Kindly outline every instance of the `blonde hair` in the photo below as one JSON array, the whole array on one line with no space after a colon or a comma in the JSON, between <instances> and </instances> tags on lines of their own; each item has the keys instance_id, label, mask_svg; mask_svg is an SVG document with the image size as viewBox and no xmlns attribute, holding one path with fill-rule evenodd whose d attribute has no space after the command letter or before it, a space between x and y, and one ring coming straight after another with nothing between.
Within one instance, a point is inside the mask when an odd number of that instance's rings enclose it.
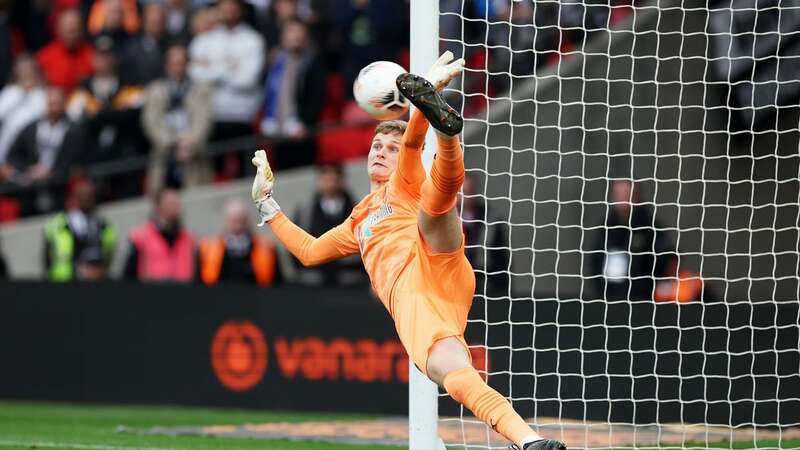
<instances>
[{"instance_id":1,"label":"blonde hair","mask_svg":"<svg viewBox=\"0 0 800 450\"><path fill-rule=\"evenodd\" d=\"M402 120L390 120L381 122L376 126L374 135L381 134L385 134L398 133L402 135L405 131L407 127L407 122Z\"/></svg>"}]
</instances>

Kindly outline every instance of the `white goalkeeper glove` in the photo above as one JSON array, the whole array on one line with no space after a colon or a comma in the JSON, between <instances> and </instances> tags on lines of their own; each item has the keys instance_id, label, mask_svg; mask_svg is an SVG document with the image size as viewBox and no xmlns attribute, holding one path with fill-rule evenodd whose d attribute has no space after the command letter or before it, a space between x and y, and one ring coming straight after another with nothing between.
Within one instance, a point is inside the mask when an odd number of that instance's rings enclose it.
<instances>
[{"instance_id":1,"label":"white goalkeeper glove","mask_svg":"<svg viewBox=\"0 0 800 450\"><path fill-rule=\"evenodd\" d=\"M463 58L453 61L454 56L452 52L446 50L431 67L425 77L439 91L443 90L451 80L459 75L463 72L465 61Z\"/></svg>"},{"instance_id":2,"label":"white goalkeeper glove","mask_svg":"<svg viewBox=\"0 0 800 450\"><path fill-rule=\"evenodd\" d=\"M258 210L260 216L259 227L273 219L280 211L279 206L273 197L273 192L274 176L271 169L264 150L257 150L252 160L253 165L257 168L257 173L254 180L252 188L252 198Z\"/></svg>"}]
</instances>

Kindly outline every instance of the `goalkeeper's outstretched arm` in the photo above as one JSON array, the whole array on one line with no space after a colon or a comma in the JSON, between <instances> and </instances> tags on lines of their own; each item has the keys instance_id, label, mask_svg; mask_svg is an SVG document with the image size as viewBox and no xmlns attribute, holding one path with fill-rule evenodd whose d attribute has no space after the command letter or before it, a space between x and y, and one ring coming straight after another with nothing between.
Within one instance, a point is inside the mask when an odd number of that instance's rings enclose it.
<instances>
[{"instance_id":1,"label":"goalkeeper's outstretched arm","mask_svg":"<svg viewBox=\"0 0 800 450\"><path fill-rule=\"evenodd\" d=\"M353 237L350 227L350 217L343 223L327 232L318 238L315 238L303 230L281 213L268 223L275 235L288 250L305 266L313 266L351 255L358 252L358 246Z\"/></svg>"},{"instance_id":2,"label":"goalkeeper's outstretched arm","mask_svg":"<svg viewBox=\"0 0 800 450\"><path fill-rule=\"evenodd\" d=\"M255 153L252 163L257 167L257 171L252 190L252 196L260 215L259 227L267 222L278 239L304 266L312 266L350 255L358 252L358 244L353 234L349 217L341 224L325 233L320 238L315 238L300 228L281 212L280 208L273 196L274 177L264 151L260 150Z\"/></svg>"}]
</instances>

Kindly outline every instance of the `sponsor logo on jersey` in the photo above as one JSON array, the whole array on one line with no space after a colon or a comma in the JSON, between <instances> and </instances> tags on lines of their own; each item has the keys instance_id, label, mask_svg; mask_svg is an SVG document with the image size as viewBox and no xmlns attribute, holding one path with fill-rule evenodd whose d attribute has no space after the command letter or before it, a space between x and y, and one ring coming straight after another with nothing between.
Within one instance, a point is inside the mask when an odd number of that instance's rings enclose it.
<instances>
[{"instance_id":1,"label":"sponsor logo on jersey","mask_svg":"<svg viewBox=\"0 0 800 450\"><path fill-rule=\"evenodd\" d=\"M393 214L393 210L390 204L383 204L374 212L368 215L368 216L362 223L359 228L359 243L363 248L363 243L373 235L372 226L378 223L388 216Z\"/></svg>"}]
</instances>

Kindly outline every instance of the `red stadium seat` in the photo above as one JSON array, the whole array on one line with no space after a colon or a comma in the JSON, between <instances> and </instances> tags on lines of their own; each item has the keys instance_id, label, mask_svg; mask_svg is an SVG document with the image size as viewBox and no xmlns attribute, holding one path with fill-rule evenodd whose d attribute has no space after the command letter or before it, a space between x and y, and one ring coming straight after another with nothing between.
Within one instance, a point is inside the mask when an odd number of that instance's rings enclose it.
<instances>
[{"instance_id":1,"label":"red stadium seat","mask_svg":"<svg viewBox=\"0 0 800 450\"><path fill-rule=\"evenodd\" d=\"M341 113L346 102L344 81L344 77L339 73L331 73L327 75L325 82L325 101L320 116L320 123L337 122L341 117Z\"/></svg>"},{"instance_id":2,"label":"red stadium seat","mask_svg":"<svg viewBox=\"0 0 800 450\"><path fill-rule=\"evenodd\" d=\"M0 197L0 222L12 222L17 220L20 216L21 206L18 200L8 197Z\"/></svg>"},{"instance_id":3,"label":"red stadium seat","mask_svg":"<svg viewBox=\"0 0 800 450\"><path fill-rule=\"evenodd\" d=\"M318 135L317 142L318 146L317 159L317 163L333 163L365 157L369 151L370 143L373 137L374 129L374 124L368 123L369 124L336 129L322 132Z\"/></svg>"}]
</instances>

